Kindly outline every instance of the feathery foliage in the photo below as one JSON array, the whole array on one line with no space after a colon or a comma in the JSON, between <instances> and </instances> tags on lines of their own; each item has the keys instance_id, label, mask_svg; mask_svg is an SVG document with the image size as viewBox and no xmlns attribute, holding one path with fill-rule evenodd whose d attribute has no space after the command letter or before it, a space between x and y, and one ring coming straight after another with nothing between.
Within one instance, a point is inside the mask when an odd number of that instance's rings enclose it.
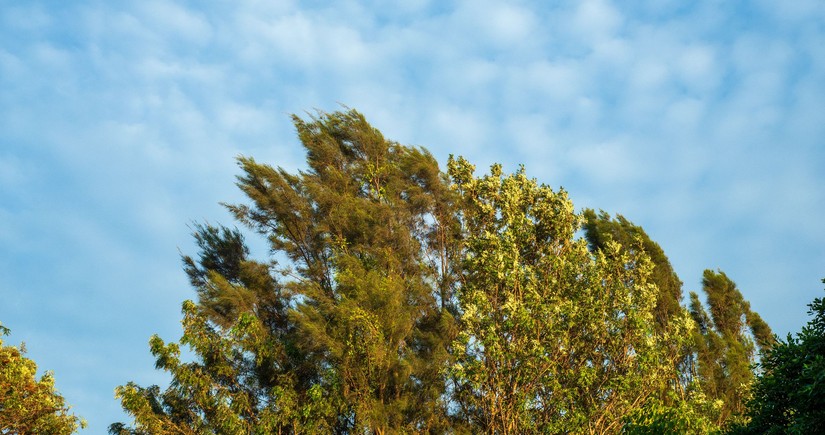
<instances>
[{"instance_id":1,"label":"feathery foliage","mask_svg":"<svg viewBox=\"0 0 825 435\"><path fill-rule=\"evenodd\" d=\"M751 311L749 303L745 300L733 281L720 271L705 270L702 279L703 291L706 295L710 314L705 309L695 292L690 292L690 313L698 326L694 339L697 363L697 376L703 391L710 400L719 402L719 410L716 420L719 425L740 422L744 415L746 402L749 396L754 377L752 368L755 364L758 351L767 349L773 344L772 332L757 313Z\"/></svg>"}]
</instances>

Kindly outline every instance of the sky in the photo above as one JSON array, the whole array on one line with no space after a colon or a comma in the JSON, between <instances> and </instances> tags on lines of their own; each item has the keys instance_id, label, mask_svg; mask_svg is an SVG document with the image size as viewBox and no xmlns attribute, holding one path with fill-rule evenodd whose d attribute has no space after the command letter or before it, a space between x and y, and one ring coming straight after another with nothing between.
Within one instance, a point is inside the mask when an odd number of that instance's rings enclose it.
<instances>
[{"instance_id":1,"label":"sky","mask_svg":"<svg viewBox=\"0 0 825 435\"><path fill-rule=\"evenodd\" d=\"M723 270L780 337L796 331L807 321L806 304L822 295L825 261L825 3L819 0L767 1L573 1L411 0L392 5L377 1L84 1L6 0L0 4L0 322L13 331L6 343L26 342L28 356L55 375L57 388L90 424L83 433L102 434L113 421L129 421L114 398L114 388L127 382L165 385L167 378L156 370L147 343L153 333L169 341L180 338L181 302L196 297L181 268L180 255L197 253L190 234L192 222L235 224L220 202L245 202L235 184L238 154L292 170L303 168L305 156L289 117L354 107L391 140L428 148L444 166L449 154L464 155L483 172L496 161L512 172L523 162L528 175L569 193L577 209L588 207L621 214L641 226L663 247L688 291L700 291L703 269ZM263 242L249 238L259 256L267 255Z\"/></svg>"}]
</instances>

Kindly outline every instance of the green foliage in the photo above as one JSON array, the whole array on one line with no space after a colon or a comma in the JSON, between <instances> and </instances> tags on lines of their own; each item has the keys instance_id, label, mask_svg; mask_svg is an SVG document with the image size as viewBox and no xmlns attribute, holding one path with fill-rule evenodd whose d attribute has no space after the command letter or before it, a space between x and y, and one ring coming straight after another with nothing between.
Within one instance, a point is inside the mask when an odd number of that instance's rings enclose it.
<instances>
[{"instance_id":1,"label":"green foliage","mask_svg":"<svg viewBox=\"0 0 825 435\"><path fill-rule=\"evenodd\" d=\"M459 359L450 370L457 382L457 400L475 432L503 433L550 432L618 433L624 417L638 410L654 392L661 391L676 366L664 350L668 345L686 336L691 323L686 315L674 320L672 332L656 333L653 316L658 289L649 281L652 263L641 251L629 252L610 240L604 249L591 254L585 241L574 237L581 221L564 191L556 192L526 177L523 170L508 176L503 176L499 165L492 166L490 175L475 179L473 166L463 159L450 160L449 172L462 200L460 211L466 239L462 281L458 294L462 328L454 347Z\"/></svg>"},{"instance_id":2,"label":"green foliage","mask_svg":"<svg viewBox=\"0 0 825 435\"><path fill-rule=\"evenodd\" d=\"M134 424L115 423L109 427L112 434L363 433L653 433L662 430L708 433L714 431L723 404L694 381L693 342L706 347L695 351L717 388L710 348L730 348L721 329L738 323L724 313L705 314L700 302L690 314L680 303L681 284L660 247L630 221L588 211L577 215L565 191L555 191L526 177L523 169L508 176L495 164L490 175L476 178L473 166L464 159L450 159L446 175L427 151L388 141L355 110L293 120L307 154L307 169L293 173L240 156L238 184L250 203L226 205L237 220L267 240L273 255L284 263L254 261L239 229L197 224L193 227L199 254L182 259L198 299L183 304L183 337L176 343L153 337L149 344L158 368L169 373L173 382L165 389L128 383L115 391ZM767 327L739 296L738 303L757 337L770 333ZM182 348L188 348L195 361L181 360ZM586 240L576 235L584 224Z\"/></svg>"},{"instance_id":3,"label":"green foliage","mask_svg":"<svg viewBox=\"0 0 825 435\"><path fill-rule=\"evenodd\" d=\"M789 334L786 341L779 341L763 354L761 361L762 372L753 386L753 397L748 403L748 415L751 421L733 429L731 433L754 434L804 434L825 433L825 298L817 298L810 305L808 313L814 317L795 338Z\"/></svg>"},{"instance_id":4,"label":"green foliage","mask_svg":"<svg viewBox=\"0 0 825 435\"><path fill-rule=\"evenodd\" d=\"M134 416L138 429L133 431L120 424L111 425L109 433L186 434L262 434L277 433L288 428L293 432L329 431L322 417L332 414L332 403L317 390L309 391L299 404L295 390L287 387L294 381L286 374L282 374L277 386L262 385L259 367L281 349L281 343L273 342L260 318L247 313L240 316L230 329L215 328L193 302L187 300L183 305L183 336L179 343L189 346L193 352L201 357L202 362L186 363L180 361L180 346L176 343L165 343L155 335L150 341L151 352L157 359L157 367L170 373L174 381L168 389L162 392L155 386L144 388L132 383L116 388L116 396L121 399L124 409Z\"/></svg>"},{"instance_id":5,"label":"green foliage","mask_svg":"<svg viewBox=\"0 0 825 435\"><path fill-rule=\"evenodd\" d=\"M705 309L696 293L691 292L690 312L698 326L694 339L697 363L697 377L703 392L712 400L720 400L723 404L715 418L718 425L724 425L741 421L754 377L752 369L756 362L756 350L765 349L774 343L770 329L758 315L750 310L750 306L732 281L722 272L706 270L703 276L703 290L707 297L710 315Z\"/></svg>"},{"instance_id":6,"label":"green foliage","mask_svg":"<svg viewBox=\"0 0 825 435\"><path fill-rule=\"evenodd\" d=\"M585 237L592 251L605 249L610 241L614 241L627 250L641 249L650 257L653 267L650 279L657 287L659 291L656 297L655 319L657 326L660 330L666 329L670 319L682 317L684 309L681 304L682 296L682 283L659 244L652 240L641 227L635 225L619 214L614 220L606 212L602 211L597 215L592 209L583 210Z\"/></svg>"},{"instance_id":7,"label":"green foliage","mask_svg":"<svg viewBox=\"0 0 825 435\"><path fill-rule=\"evenodd\" d=\"M715 402L709 401L701 391L693 390L684 398L673 396L664 401L653 399L647 402L644 407L626 417L624 426L622 430L622 434L645 435L676 434L714 434L720 432L718 425L707 416L718 414L718 408L722 405L720 401Z\"/></svg>"},{"instance_id":8,"label":"green foliage","mask_svg":"<svg viewBox=\"0 0 825 435\"><path fill-rule=\"evenodd\" d=\"M42 434L70 434L86 426L85 420L69 413L70 407L65 404L65 399L54 390L54 378L50 372L45 373L38 381L36 377L37 368L35 362L25 356L25 347L4 346L2 337L10 331L0 324L0 433L7 435Z\"/></svg>"},{"instance_id":9,"label":"green foliage","mask_svg":"<svg viewBox=\"0 0 825 435\"><path fill-rule=\"evenodd\" d=\"M696 326L691 341L669 350L677 358L676 389L668 389L656 400L650 402L625 430L640 433L684 432L699 433L716 430L721 426L741 420L753 375L752 367L755 362L756 349L768 349L774 340L770 329L757 313L753 312L733 282L722 272L704 271L703 290L707 297L709 314L696 293L691 292L689 310ZM686 310L681 304L681 283L660 246L651 240L641 227L635 225L620 215L614 219L604 212L597 214L591 210L584 210L585 236L592 251L604 250L609 242L617 242L625 249L631 251L641 250L650 255L654 267L651 279L659 289L655 311L658 330L667 330L671 318L678 318ZM676 429L680 421L688 421L676 416L690 416L689 421L711 422L705 429L689 428ZM704 404L696 403L697 397L704 398ZM690 411L685 409L691 402Z\"/></svg>"},{"instance_id":10,"label":"green foliage","mask_svg":"<svg viewBox=\"0 0 825 435\"><path fill-rule=\"evenodd\" d=\"M584 235L592 252L607 250L610 243L618 243L623 249L632 253L642 252L650 257L653 269L649 279L657 288L654 316L657 334L666 334L675 326L686 317L687 313L681 303L682 297L682 283L661 247L647 235L643 229L620 215L613 218L602 210L598 215L591 209L585 209L582 214L584 219ZM677 405L679 401L684 400L686 389L695 388L693 371L695 350L691 339L681 335L679 340L672 340L668 343L667 356L676 365L666 388L658 394L659 403L663 406ZM675 321L676 325L670 325Z\"/></svg>"},{"instance_id":11,"label":"green foliage","mask_svg":"<svg viewBox=\"0 0 825 435\"><path fill-rule=\"evenodd\" d=\"M322 115L309 121L294 118L300 140L307 150L309 170L295 174L242 157L238 159L243 172L237 183L252 204L226 206L240 221L267 238L274 253L280 253L289 260L286 266L253 262L238 230L196 225L195 238L202 251L197 259L184 256L184 265L200 301L184 304L184 335L179 344L188 346L200 361L181 363L178 343L166 344L155 336L150 344L158 366L172 374L173 383L166 391L129 384L116 390L125 410L135 417L135 430L118 423L110 428L113 433L232 433L377 432L438 430L447 424L444 374L453 321L449 239L453 237L450 191L433 157L425 151L388 142L355 111Z\"/></svg>"}]
</instances>

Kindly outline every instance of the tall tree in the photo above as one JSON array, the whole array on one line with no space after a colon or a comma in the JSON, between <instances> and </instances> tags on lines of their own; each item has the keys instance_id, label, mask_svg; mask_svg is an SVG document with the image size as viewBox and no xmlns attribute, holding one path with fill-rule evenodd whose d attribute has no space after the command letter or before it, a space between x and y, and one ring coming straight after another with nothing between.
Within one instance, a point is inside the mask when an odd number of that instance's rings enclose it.
<instances>
[{"instance_id":1,"label":"tall tree","mask_svg":"<svg viewBox=\"0 0 825 435\"><path fill-rule=\"evenodd\" d=\"M47 372L38 380L36 376L37 368L36 363L25 356L25 346L8 346L3 344L2 337L9 334L9 329L0 325L0 434L9 435L42 434L53 434L58 435L75 433L78 429L86 426L85 421L70 412L70 407L66 405L65 400L54 388L54 379L51 373Z\"/></svg>"},{"instance_id":2,"label":"tall tree","mask_svg":"<svg viewBox=\"0 0 825 435\"><path fill-rule=\"evenodd\" d=\"M608 241L603 249L591 254L585 241L575 237L581 222L564 190L557 192L526 177L523 170L505 177L499 165L492 166L490 174L476 179L473 166L461 158L449 162L449 172L462 200L459 211L466 236L462 278L458 293L462 329L456 344L457 361L451 370L457 381L457 401L476 432L501 433L616 433L621 429L623 418L640 409L652 393L660 391L676 365L666 357L667 342L687 333L689 319L686 315L672 321L682 325L673 336L656 333L653 320L658 289L648 280L653 266L645 253L622 250L616 242Z\"/></svg>"},{"instance_id":3,"label":"tall tree","mask_svg":"<svg viewBox=\"0 0 825 435\"><path fill-rule=\"evenodd\" d=\"M691 292L689 310L696 324L693 341L671 350L678 354L677 363L680 390L677 395L680 400L676 403L665 394L663 404L653 403L653 409L660 410L661 423L672 423L677 420L667 417L677 410L679 415L691 414L711 419L718 425L723 425L733 417L740 416L743 410L743 400L748 396L748 388L753 378L752 366L758 349L769 348L773 340L771 330L758 314L750 309L750 305L731 281L724 274L704 271L703 290L707 297L710 314L706 311L697 294ZM614 219L604 212L597 214L592 210L585 210L585 236L592 250L602 250L608 241L615 241L628 250L641 249L650 256L654 266L651 280L658 288L656 315L657 330L665 330L671 318L679 318L686 310L681 304L682 284L660 246L649 238L643 229L619 215ZM694 403L689 414L684 408L686 403ZM651 427L663 429L655 424Z\"/></svg>"},{"instance_id":4,"label":"tall tree","mask_svg":"<svg viewBox=\"0 0 825 435\"><path fill-rule=\"evenodd\" d=\"M762 369L753 386L753 397L748 403L747 415L751 419L742 426L734 429L732 433L753 434L806 434L825 433L825 298L816 298L809 306L808 314L814 316L794 338L790 333L785 341L779 341L762 355L760 364Z\"/></svg>"},{"instance_id":5,"label":"tall tree","mask_svg":"<svg viewBox=\"0 0 825 435\"><path fill-rule=\"evenodd\" d=\"M757 351L767 349L773 342L773 336L770 329L757 313L751 311L749 303L745 300L733 281L720 271L704 270L702 284L710 314L705 309L695 292L690 293L690 308L691 314L698 327L695 334L695 340L697 363L697 373L703 391L712 400L719 400L721 405L717 419L718 424L730 422L742 416L754 376L751 367L755 364Z\"/></svg>"}]
</instances>

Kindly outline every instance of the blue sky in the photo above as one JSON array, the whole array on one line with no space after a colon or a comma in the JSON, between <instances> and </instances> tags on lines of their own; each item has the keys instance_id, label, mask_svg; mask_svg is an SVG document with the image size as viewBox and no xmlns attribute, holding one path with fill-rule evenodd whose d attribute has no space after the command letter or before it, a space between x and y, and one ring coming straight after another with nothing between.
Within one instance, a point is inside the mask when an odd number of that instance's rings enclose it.
<instances>
[{"instance_id":1,"label":"blue sky","mask_svg":"<svg viewBox=\"0 0 825 435\"><path fill-rule=\"evenodd\" d=\"M112 389L132 379L140 384L165 383L148 351L147 340L154 332L169 340L179 338L180 302L194 296L180 267L180 253L195 253L187 225L194 221L233 224L218 202L244 201L234 184L236 154L292 169L301 168L304 158L288 114L340 109L340 103L359 110L391 140L428 147L443 165L450 153L464 155L483 169L497 161L511 171L524 162L528 174L551 186L567 188L577 208L592 207L623 215L646 229L664 248L688 290L699 290L702 270L720 268L736 281L745 296L781 336L804 325L806 304L822 294L825 260L825 6L820 0L657 2L586 0L580 2L408 1L392 6L376 1L296 1L178 2L161 0L48 2L11 0L0 3L0 320L12 329L11 344L23 341L41 368L55 371L58 388L91 424L86 433L104 433L109 423L124 419Z\"/></svg>"}]
</instances>

